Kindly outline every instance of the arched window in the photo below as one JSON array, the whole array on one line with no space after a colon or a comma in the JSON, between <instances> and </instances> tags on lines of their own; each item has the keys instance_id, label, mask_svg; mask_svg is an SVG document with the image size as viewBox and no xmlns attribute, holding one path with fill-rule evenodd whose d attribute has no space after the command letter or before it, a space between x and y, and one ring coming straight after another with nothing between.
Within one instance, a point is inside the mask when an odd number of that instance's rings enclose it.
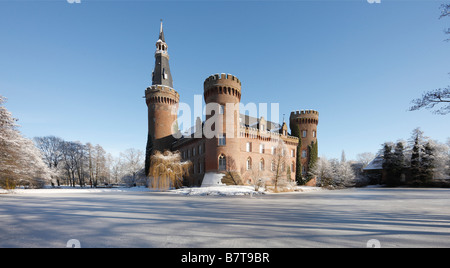
<instances>
[{"instance_id":1,"label":"arched window","mask_svg":"<svg viewBox=\"0 0 450 268\"><path fill-rule=\"evenodd\" d=\"M219 165L219 170L221 171L225 171L226 169L226 156L222 154L221 154L218 159Z\"/></svg>"},{"instance_id":2,"label":"arched window","mask_svg":"<svg viewBox=\"0 0 450 268\"><path fill-rule=\"evenodd\" d=\"M260 163L259 167L260 171L263 171L264 169L264 159L262 158L260 159Z\"/></svg>"},{"instance_id":3,"label":"arched window","mask_svg":"<svg viewBox=\"0 0 450 268\"><path fill-rule=\"evenodd\" d=\"M248 157L247 160L247 170L251 170L252 166L252 162L250 157Z\"/></svg>"}]
</instances>

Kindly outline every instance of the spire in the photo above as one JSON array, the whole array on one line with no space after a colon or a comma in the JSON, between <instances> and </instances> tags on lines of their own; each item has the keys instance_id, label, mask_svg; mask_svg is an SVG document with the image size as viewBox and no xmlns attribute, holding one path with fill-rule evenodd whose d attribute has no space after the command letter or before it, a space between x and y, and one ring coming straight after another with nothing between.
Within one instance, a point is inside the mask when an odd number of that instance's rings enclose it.
<instances>
[{"instance_id":1,"label":"spire","mask_svg":"<svg viewBox=\"0 0 450 268\"><path fill-rule=\"evenodd\" d=\"M159 38L161 40L164 42L165 42L164 38L163 27L163 20L161 19L160 29Z\"/></svg>"},{"instance_id":2,"label":"spire","mask_svg":"<svg viewBox=\"0 0 450 268\"><path fill-rule=\"evenodd\" d=\"M173 88L173 83L169 65L169 56L167 51L168 47L165 41L164 37L162 19L161 20L159 38L156 43L155 60L155 66L152 75L152 85L162 85L167 86Z\"/></svg>"}]
</instances>

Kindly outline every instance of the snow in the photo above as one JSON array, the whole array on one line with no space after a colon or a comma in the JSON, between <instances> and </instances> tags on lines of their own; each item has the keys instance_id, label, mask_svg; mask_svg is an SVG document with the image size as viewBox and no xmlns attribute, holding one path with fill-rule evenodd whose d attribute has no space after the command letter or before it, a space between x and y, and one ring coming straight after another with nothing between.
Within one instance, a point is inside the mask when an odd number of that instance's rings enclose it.
<instances>
[{"instance_id":1,"label":"snow","mask_svg":"<svg viewBox=\"0 0 450 268\"><path fill-rule=\"evenodd\" d=\"M202 187L213 186L218 186L223 185L221 181L224 175L224 174L217 173L213 172L206 172L204 178L202 182Z\"/></svg>"},{"instance_id":2,"label":"snow","mask_svg":"<svg viewBox=\"0 0 450 268\"><path fill-rule=\"evenodd\" d=\"M48 187L40 189L25 189L23 188L11 190L7 190L0 188L0 194L9 194L7 193L16 194L41 194L45 195L50 194L73 193L89 193L112 192L138 191L141 192L149 191L149 189L145 187L121 188L93 188L87 187L83 188L77 187L69 187L53 188Z\"/></svg>"},{"instance_id":3,"label":"snow","mask_svg":"<svg viewBox=\"0 0 450 268\"><path fill-rule=\"evenodd\" d=\"M178 189L169 190L168 193L190 196L244 196L249 195L249 196L265 194L270 194L269 192L259 191L255 191L253 186L234 186L218 185L220 186L196 187L185 187ZM0 188L0 194L43 194L41 195L55 194L90 193L117 192L154 192L156 191L145 187L134 187L128 188L124 187L114 188L90 188L70 187L52 188L49 187L41 189L15 189L10 191ZM297 186L292 193L299 193L319 191L323 189L319 187Z\"/></svg>"},{"instance_id":4,"label":"snow","mask_svg":"<svg viewBox=\"0 0 450 268\"><path fill-rule=\"evenodd\" d=\"M77 240L82 248L251 248L347 247L358 248L366 247L368 241L379 240L382 248L397 247L450 247L450 189L369 187L306 193L273 194L261 195L254 198L245 197L187 196L171 192L155 193L143 187L138 188L86 189L75 188L79 193L64 194L64 189L20 190L33 191L37 194L0 194L0 248L18 247L23 248L61 248ZM101 193L87 193L93 190L112 191ZM49 194L51 190L62 194ZM143 190L150 192L131 192ZM39 195L38 191L46 192Z\"/></svg>"},{"instance_id":5,"label":"snow","mask_svg":"<svg viewBox=\"0 0 450 268\"><path fill-rule=\"evenodd\" d=\"M264 192L254 191L254 187L250 186L210 186L208 187L202 187L194 188L196 187L188 188L183 188L171 191L171 192L184 195L197 196L238 196L247 195L262 194Z\"/></svg>"}]
</instances>

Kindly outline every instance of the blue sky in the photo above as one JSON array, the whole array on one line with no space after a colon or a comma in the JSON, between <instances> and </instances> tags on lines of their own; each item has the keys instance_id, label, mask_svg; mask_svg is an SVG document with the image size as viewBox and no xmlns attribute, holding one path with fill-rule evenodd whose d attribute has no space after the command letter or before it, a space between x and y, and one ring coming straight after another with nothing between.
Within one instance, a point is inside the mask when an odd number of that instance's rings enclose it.
<instances>
[{"instance_id":1,"label":"blue sky","mask_svg":"<svg viewBox=\"0 0 450 268\"><path fill-rule=\"evenodd\" d=\"M450 45L442 31L450 26L450 19L438 19L441 1L417 1L381 0L381 4L369 4L366 0L324 1L102 1L81 0L81 4L70 4L64 0L42 1L0 1L0 94L8 98L7 107L19 121L22 133L28 137L54 135L64 139L99 144L114 155L130 147L144 150L147 136L147 108L143 98L145 88L150 85L160 19L164 19L164 32L169 49L171 70L175 89L180 93L181 101L192 105L196 94L203 94L203 80L213 73L232 73L242 80L242 103L280 103L280 121L283 113L288 118L291 111L306 109L317 109L320 114L318 131L319 155L338 158L344 149L349 160L363 152L377 152L383 142L407 139L414 128L421 127L426 135L443 142L450 136L450 116L433 115L429 110L407 112L411 100L420 96L424 91L449 85L450 72L448 56Z\"/></svg>"}]
</instances>

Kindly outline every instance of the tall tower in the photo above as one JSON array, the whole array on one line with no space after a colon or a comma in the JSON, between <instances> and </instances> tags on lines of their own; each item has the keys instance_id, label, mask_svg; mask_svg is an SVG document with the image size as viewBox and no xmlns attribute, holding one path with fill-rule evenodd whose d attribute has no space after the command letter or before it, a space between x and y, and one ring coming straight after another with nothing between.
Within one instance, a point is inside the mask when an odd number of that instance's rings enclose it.
<instances>
[{"instance_id":1,"label":"tall tower","mask_svg":"<svg viewBox=\"0 0 450 268\"><path fill-rule=\"evenodd\" d=\"M239 105L241 97L241 83L239 79L233 75L221 73L209 76L204 82L204 97L207 108L207 113L204 128L204 134L206 138L205 147L207 154L205 160L205 172L215 172L227 170L238 171L241 169L237 158L240 152L239 129ZM212 112L208 115L208 106L213 108ZM211 130L215 133L212 138L210 133L206 133ZM211 124L212 120L216 123Z\"/></svg>"},{"instance_id":2,"label":"tall tower","mask_svg":"<svg viewBox=\"0 0 450 268\"><path fill-rule=\"evenodd\" d=\"M302 144L301 151L302 149L301 156L302 154L301 161L303 169L302 173L308 172L309 157L308 146L313 143L317 143L317 130L319 115L318 111L312 110L304 110L300 111L291 112L290 117L290 123L291 133L296 133L296 126L298 126L298 130L300 131L299 135L301 139Z\"/></svg>"},{"instance_id":3,"label":"tall tower","mask_svg":"<svg viewBox=\"0 0 450 268\"><path fill-rule=\"evenodd\" d=\"M167 51L168 47L165 41L163 30L162 19L160 28L159 37L156 43L155 60L155 65L152 74L152 85L145 90L145 96L148 109L148 136L146 152L145 169L146 175L148 172L151 154L154 150L163 151L170 148L174 138L173 135L178 131L176 123L179 99L179 94L173 88L173 82L169 64L169 56Z\"/></svg>"}]
</instances>

